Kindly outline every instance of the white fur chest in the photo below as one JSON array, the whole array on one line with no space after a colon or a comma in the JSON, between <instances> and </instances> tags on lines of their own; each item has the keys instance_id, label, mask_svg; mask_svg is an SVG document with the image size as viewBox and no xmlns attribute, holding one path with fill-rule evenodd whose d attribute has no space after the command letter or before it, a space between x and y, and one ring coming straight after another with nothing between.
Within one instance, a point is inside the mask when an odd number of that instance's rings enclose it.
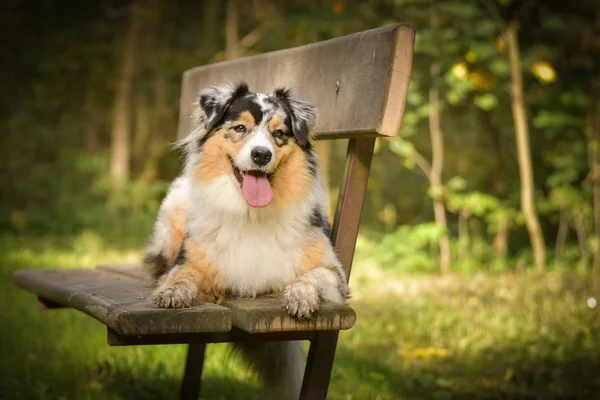
<instances>
[{"instance_id":1,"label":"white fur chest","mask_svg":"<svg viewBox=\"0 0 600 400\"><path fill-rule=\"evenodd\" d=\"M249 210L235 185L231 191L230 182L224 180L193 190L188 215L188 226L191 237L203 250L208 261L213 262L218 268L227 288L235 294L244 297L253 297L263 293L282 290L295 279L295 266L300 260L307 238L301 215L303 207L285 214L275 214L267 208ZM222 198L218 202L216 196Z\"/></svg>"}]
</instances>

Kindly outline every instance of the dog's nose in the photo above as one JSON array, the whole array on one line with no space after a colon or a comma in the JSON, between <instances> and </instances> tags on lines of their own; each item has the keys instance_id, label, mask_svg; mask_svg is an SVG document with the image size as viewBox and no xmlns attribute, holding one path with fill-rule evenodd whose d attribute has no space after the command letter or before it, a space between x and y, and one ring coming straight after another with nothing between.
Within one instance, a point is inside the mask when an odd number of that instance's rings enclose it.
<instances>
[{"instance_id":1,"label":"dog's nose","mask_svg":"<svg viewBox=\"0 0 600 400\"><path fill-rule=\"evenodd\" d=\"M251 157L254 162L259 166L263 166L270 162L272 155L271 151L266 147L261 146L257 146L251 150Z\"/></svg>"}]
</instances>

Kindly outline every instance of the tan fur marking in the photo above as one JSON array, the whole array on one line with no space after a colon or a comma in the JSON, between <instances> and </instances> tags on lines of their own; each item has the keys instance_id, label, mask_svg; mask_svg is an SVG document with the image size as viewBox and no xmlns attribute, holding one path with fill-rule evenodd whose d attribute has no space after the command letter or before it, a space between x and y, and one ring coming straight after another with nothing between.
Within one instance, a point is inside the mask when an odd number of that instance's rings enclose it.
<instances>
[{"instance_id":1,"label":"tan fur marking","mask_svg":"<svg viewBox=\"0 0 600 400\"><path fill-rule=\"evenodd\" d=\"M271 133L275 130L280 129L284 132L287 132L287 128L283 120L279 114L275 114L271 119L268 124L268 128Z\"/></svg>"},{"instance_id":2,"label":"tan fur marking","mask_svg":"<svg viewBox=\"0 0 600 400\"><path fill-rule=\"evenodd\" d=\"M306 272L316 268L325 266L324 263L325 254L327 249L327 238L323 235L318 239L311 242L304 247L302 256L299 263L295 267L296 276L298 277Z\"/></svg>"},{"instance_id":3,"label":"tan fur marking","mask_svg":"<svg viewBox=\"0 0 600 400\"><path fill-rule=\"evenodd\" d=\"M254 118L252 114L248 111L243 111L239 114L238 121L246 124L248 129L250 129L254 127L256 123ZM235 122L231 125L234 126L238 124L239 123Z\"/></svg>"},{"instance_id":4,"label":"tan fur marking","mask_svg":"<svg viewBox=\"0 0 600 400\"><path fill-rule=\"evenodd\" d=\"M226 129L220 129L212 134L212 135L205 143L203 149L203 154L200 161L194 167L194 176L200 181L205 182L209 182L214 179L224 175L233 175L232 167L228 158L228 154L232 159L239 152L246 142L246 139L238 142L234 142L225 137Z\"/></svg>"},{"instance_id":5,"label":"tan fur marking","mask_svg":"<svg viewBox=\"0 0 600 400\"><path fill-rule=\"evenodd\" d=\"M186 255L187 259L186 263L170 276L168 281L162 286L169 286L178 281L187 280L194 282L197 286L198 291L196 297L197 301L210 302L216 302L222 299L224 293L222 280L215 265L206 261L204 253L192 240L186 240L185 245Z\"/></svg>"},{"instance_id":6,"label":"tan fur marking","mask_svg":"<svg viewBox=\"0 0 600 400\"><path fill-rule=\"evenodd\" d=\"M167 217L169 223L170 231L171 235L172 245L169 251L168 257L169 263L173 263L180 249L185 235L187 231L186 218L186 206L181 207L176 207L170 211Z\"/></svg>"},{"instance_id":7,"label":"tan fur marking","mask_svg":"<svg viewBox=\"0 0 600 400\"><path fill-rule=\"evenodd\" d=\"M271 185L273 190L274 195L273 200L270 206L278 208L290 207L290 205L305 197L309 193L311 182L311 176L307 165L306 156L303 150L295 144L290 144L276 148L275 153L279 164L274 173Z\"/></svg>"}]
</instances>

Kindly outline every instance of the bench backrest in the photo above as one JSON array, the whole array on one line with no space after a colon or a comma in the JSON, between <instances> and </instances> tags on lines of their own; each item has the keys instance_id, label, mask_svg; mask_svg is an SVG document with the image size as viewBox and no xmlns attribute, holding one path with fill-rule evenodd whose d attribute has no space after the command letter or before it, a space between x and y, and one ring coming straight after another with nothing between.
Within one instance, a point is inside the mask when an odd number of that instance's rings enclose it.
<instances>
[{"instance_id":1,"label":"bench backrest","mask_svg":"<svg viewBox=\"0 0 600 400\"><path fill-rule=\"evenodd\" d=\"M183 74L179 121L178 138L183 137L189 133L192 104L197 101L197 93L201 88L228 81L233 82L246 81L252 91L268 93L282 86L291 88L298 98L311 102L319 109L319 119L315 128L317 139L351 138L348 148L346 173L341 184L332 232L332 238L341 261L349 276L369 173L375 137L397 135L404 109L412 64L414 32L410 25L401 24L371 30L317 43L230 61L217 63L190 69Z\"/></svg>"}]
</instances>

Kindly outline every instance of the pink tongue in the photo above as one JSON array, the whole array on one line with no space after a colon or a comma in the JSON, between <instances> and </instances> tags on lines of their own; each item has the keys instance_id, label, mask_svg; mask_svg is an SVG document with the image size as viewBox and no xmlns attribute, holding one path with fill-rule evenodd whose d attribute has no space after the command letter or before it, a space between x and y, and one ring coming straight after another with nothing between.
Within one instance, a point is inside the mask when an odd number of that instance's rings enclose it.
<instances>
[{"instance_id":1,"label":"pink tongue","mask_svg":"<svg viewBox=\"0 0 600 400\"><path fill-rule=\"evenodd\" d=\"M248 174L243 175L242 188L242 193L248 204L252 207L265 207L270 203L273 197L273 193L269 182L266 176L256 176Z\"/></svg>"}]
</instances>

